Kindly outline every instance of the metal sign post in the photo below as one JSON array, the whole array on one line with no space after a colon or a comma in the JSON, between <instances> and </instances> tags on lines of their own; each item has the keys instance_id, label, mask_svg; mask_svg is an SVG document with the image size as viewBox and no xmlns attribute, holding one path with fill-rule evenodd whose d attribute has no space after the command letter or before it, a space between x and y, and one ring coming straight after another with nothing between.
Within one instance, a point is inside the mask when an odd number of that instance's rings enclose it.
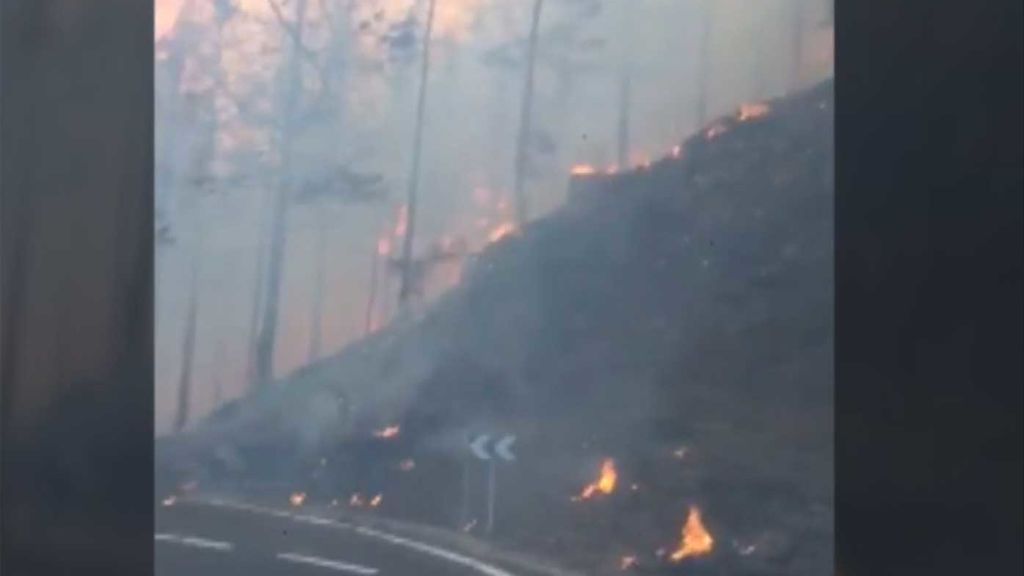
<instances>
[{"instance_id":1,"label":"metal sign post","mask_svg":"<svg viewBox=\"0 0 1024 576\"><path fill-rule=\"evenodd\" d=\"M478 460L485 461L488 467L487 488L487 512L485 530L487 534L492 534L495 520L496 480L496 471L495 460L487 448L491 435L480 435L470 440L469 447L472 453ZM493 454L505 462L513 462L517 459L510 449L517 439L515 435L505 435L493 444ZM463 488L468 492L468 486Z\"/></svg>"}]
</instances>

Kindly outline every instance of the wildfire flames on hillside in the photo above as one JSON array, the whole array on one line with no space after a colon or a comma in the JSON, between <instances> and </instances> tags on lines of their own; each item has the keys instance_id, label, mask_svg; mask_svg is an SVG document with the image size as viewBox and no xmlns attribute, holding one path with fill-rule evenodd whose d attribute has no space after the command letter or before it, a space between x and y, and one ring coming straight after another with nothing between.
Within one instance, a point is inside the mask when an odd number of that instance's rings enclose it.
<instances>
[{"instance_id":1,"label":"wildfire flames on hillside","mask_svg":"<svg viewBox=\"0 0 1024 576\"><path fill-rule=\"evenodd\" d=\"M613 493L616 487L618 476L614 460L610 458L603 460L598 478L593 482L584 487L580 493L572 498L573 501L578 501L590 499L596 495L607 495Z\"/></svg>"},{"instance_id":2,"label":"wildfire flames on hillside","mask_svg":"<svg viewBox=\"0 0 1024 576\"><path fill-rule=\"evenodd\" d=\"M669 555L669 559L673 562L679 562L687 558L706 555L712 552L714 545L714 540L712 536L704 527L700 510L696 507L691 506L682 529L681 538L677 549Z\"/></svg>"},{"instance_id":3,"label":"wildfire flames on hillside","mask_svg":"<svg viewBox=\"0 0 1024 576\"><path fill-rule=\"evenodd\" d=\"M401 430L400 425L389 425L383 428L374 431L373 434L376 437L382 439L391 439L397 437L400 433Z\"/></svg>"}]
</instances>

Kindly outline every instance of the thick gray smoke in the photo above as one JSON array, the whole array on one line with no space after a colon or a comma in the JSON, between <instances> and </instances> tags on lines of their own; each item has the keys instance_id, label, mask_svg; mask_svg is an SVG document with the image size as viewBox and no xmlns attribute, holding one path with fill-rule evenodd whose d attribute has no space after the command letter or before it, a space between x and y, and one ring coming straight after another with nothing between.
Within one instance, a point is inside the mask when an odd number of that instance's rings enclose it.
<instances>
[{"instance_id":1,"label":"thick gray smoke","mask_svg":"<svg viewBox=\"0 0 1024 576\"><path fill-rule=\"evenodd\" d=\"M249 335L261 242L266 242L271 195L278 182L280 101L287 72L281 69L292 29L280 23L268 0L221 2L157 0L157 206L174 239L157 246L157 431L166 432L173 419L193 258L200 253L197 340L190 417L193 421L246 390ZM313 188L344 170L378 180L387 200L296 203L290 210L275 371L281 377L308 363L317 273L317 241L326 241L322 310L322 355L331 355L364 336L374 254L382 236L394 228L408 173L425 3L413 0L310 0L304 35L308 48L300 59L302 84L291 178L296 188ZM546 0L540 27L526 186L534 217L551 212L565 201L569 171L582 163L602 169L617 162L623 73L629 73L629 163L659 158L698 127L698 41L703 3L696 0ZM521 0L439 0L425 117L416 253L427 253L433 244L460 238L476 251L508 214L531 4ZM729 112L741 103L779 95L831 74L831 29L820 26L827 3L803 2L800 70L794 70L794 0L720 0L710 3L707 99L710 116ZM395 312L396 277L388 263L380 261L374 322L385 323ZM428 300L455 284L458 270L441 264L427 283ZM276 2L287 18L296 0ZM311 443L318 428L311 418L306 435ZM430 357L429 350L407 350L410 357ZM501 348L514 355L514 341Z\"/></svg>"}]
</instances>

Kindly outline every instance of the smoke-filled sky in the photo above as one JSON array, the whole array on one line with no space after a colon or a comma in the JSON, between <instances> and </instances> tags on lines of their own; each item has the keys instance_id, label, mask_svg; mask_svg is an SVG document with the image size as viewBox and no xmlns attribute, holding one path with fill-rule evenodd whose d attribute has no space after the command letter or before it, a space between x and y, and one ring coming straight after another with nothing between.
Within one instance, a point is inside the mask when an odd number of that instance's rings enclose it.
<instances>
[{"instance_id":1,"label":"smoke-filled sky","mask_svg":"<svg viewBox=\"0 0 1024 576\"><path fill-rule=\"evenodd\" d=\"M192 416L206 414L217 402L243 393L258 244L264 208L277 181L273 120L279 109L285 37L267 0L234 0L235 10L217 25L216 0L156 0L156 40L160 46L175 40L184 61L176 86L158 71L156 91L158 207L171 224L177 243L157 247L157 431L169 428L180 371L185 312L195 244L200 237L198 324ZM324 353L332 353L363 334L373 257L383 230L392 229L407 187L426 0L309 0L304 32L310 56L299 77L308 97L299 98L298 113L319 105L331 113L316 117L296 138L293 171L296 181L320 180L341 166L360 173L381 175L388 199L377 204L297 205L291 210L277 354L277 375L285 374L308 361L318 226L327 226L323 336ZM528 190L534 218L556 208L563 201L569 170L577 163L605 167L615 164L623 75L629 74L629 153L631 165L663 155L697 127L699 0L545 0L540 24ZM532 0L438 0L424 123L417 247L421 252L440 239L459 237L479 247L508 217ZM743 102L772 97L831 74L831 28L824 26L828 2L802 1L802 71L794 74L794 0L714 0L710 6L708 102L711 115L729 112ZM394 277L381 280L392 289L382 294L375 316L380 322L394 305ZM440 268L431 283L434 293L457 280L457 268ZM212 125L217 129L213 145L203 146L201 134ZM291 14L296 0L277 0L283 13ZM206 110L194 94L214 94ZM158 48L158 62L167 62L168 53Z\"/></svg>"}]
</instances>

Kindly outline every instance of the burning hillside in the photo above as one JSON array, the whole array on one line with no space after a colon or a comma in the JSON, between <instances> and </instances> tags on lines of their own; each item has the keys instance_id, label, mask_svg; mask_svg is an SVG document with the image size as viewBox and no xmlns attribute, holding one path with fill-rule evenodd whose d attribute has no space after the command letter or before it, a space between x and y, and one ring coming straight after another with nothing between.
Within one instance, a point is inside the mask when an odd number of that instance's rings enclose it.
<instances>
[{"instance_id":1,"label":"burning hillside","mask_svg":"<svg viewBox=\"0 0 1024 576\"><path fill-rule=\"evenodd\" d=\"M507 546L526 549L591 573L818 575L831 570L832 414L832 85L827 83L790 98L743 106L641 168L609 174L585 165L572 170L568 203L554 214L498 238L465 266L460 283L420 316L400 319L334 357L297 372L286 382L221 413L194 434L196 443L231 448L233 468L216 456L207 460L221 478L240 477L291 484L281 497L300 490L305 502L349 501L351 495L387 494L387 505L374 511L477 533L485 466L469 458L466 437L481 433L518 435L517 462L500 466L494 537Z\"/></svg>"}]
</instances>

